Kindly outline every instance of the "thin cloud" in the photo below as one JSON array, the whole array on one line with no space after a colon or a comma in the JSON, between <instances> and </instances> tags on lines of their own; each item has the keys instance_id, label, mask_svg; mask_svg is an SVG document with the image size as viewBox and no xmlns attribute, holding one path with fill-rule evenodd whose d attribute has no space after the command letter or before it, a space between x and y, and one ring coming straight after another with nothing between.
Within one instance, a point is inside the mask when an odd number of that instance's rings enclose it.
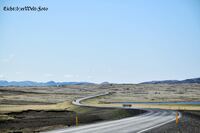
<instances>
[{"instance_id":1,"label":"thin cloud","mask_svg":"<svg viewBox=\"0 0 200 133\"><path fill-rule=\"evenodd\" d=\"M0 75L0 79L5 79L5 75L1 74Z\"/></svg>"},{"instance_id":2,"label":"thin cloud","mask_svg":"<svg viewBox=\"0 0 200 133\"><path fill-rule=\"evenodd\" d=\"M65 74L64 77L67 78L73 78L75 76L70 74Z\"/></svg>"},{"instance_id":3,"label":"thin cloud","mask_svg":"<svg viewBox=\"0 0 200 133\"><path fill-rule=\"evenodd\" d=\"M92 79L93 77L89 75L90 76L87 76L88 79Z\"/></svg>"},{"instance_id":4,"label":"thin cloud","mask_svg":"<svg viewBox=\"0 0 200 133\"><path fill-rule=\"evenodd\" d=\"M15 55L14 54L10 54L7 58L3 58L2 61L2 62L7 63L13 62L15 57Z\"/></svg>"},{"instance_id":5,"label":"thin cloud","mask_svg":"<svg viewBox=\"0 0 200 133\"><path fill-rule=\"evenodd\" d=\"M23 73L21 72L15 72L16 75L21 75Z\"/></svg>"},{"instance_id":6,"label":"thin cloud","mask_svg":"<svg viewBox=\"0 0 200 133\"><path fill-rule=\"evenodd\" d=\"M47 73L43 75L46 77L53 77L54 75L50 73Z\"/></svg>"}]
</instances>

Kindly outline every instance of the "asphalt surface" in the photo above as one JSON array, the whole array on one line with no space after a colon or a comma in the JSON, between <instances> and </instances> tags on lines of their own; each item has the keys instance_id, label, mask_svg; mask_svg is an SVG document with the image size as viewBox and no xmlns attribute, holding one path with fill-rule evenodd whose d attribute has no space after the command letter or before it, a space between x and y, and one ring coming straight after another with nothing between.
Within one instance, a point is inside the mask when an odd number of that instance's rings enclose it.
<instances>
[{"instance_id":1,"label":"asphalt surface","mask_svg":"<svg viewBox=\"0 0 200 133\"><path fill-rule=\"evenodd\" d=\"M176 116L176 112L168 110L157 110L159 109L151 110L146 109L147 111L148 112L137 116L126 118L125 118L118 120L109 121L97 123L86 125L76 127L61 129L50 131L45 133L112 133L142 133L152 129L166 124L170 122L175 121ZM109 93L103 93L105 94L101 94L90 96L83 98L75 100L72 103L79 106L90 106L81 104L81 101L84 100L99 96L106 95ZM181 115L178 116L181 117Z\"/></svg>"}]
</instances>

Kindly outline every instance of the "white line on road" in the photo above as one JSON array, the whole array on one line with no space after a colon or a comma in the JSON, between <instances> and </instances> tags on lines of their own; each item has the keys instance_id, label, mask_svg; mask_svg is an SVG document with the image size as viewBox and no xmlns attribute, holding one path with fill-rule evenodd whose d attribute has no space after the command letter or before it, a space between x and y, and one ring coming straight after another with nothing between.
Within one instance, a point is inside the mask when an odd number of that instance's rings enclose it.
<instances>
[{"instance_id":1,"label":"white line on road","mask_svg":"<svg viewBox=\"0 0 200 133\"><path fill-rule=\"evenodd\" d=\"M128 133L130 132L141 133L166 124L170 122L175 121L175 113L174 111L164 110L152 110L154 109L148 110L146 109L147 111L148 112L141 115L136 116L127 118L125 118L118 120L109 121L96 123L82 126L69 128L55 130L47 132L45 133L95 133L108 133L112 132L119 133ZM72 103L79 106L90 107L97 107L95 106L81 104L81 101L88 99L89 99L100 96L108 95L109 93L110 92L105 92L107 93L99 94L82 98L75 100ZM181 115L179 112L179 117L180 119ZM105 108L112 108L110 107L102 107ZM116 107L119 108L124 108L122 107Z\"/></svg>"}]
</instances>

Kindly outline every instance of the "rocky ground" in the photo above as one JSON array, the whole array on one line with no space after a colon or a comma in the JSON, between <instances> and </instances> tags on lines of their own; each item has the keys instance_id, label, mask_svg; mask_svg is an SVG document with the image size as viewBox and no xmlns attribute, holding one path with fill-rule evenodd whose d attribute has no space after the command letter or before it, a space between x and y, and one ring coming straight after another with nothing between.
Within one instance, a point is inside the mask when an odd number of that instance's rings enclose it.
<instances>
[{"instance_id":1,"label":"rocky ground","mask_svg":"<svg viewBox=\"0 0 200 133\"><path fill-rule=\"evenodd\" d=\"M10 113L6 114L14 118L13 120L0 121L0 132L3 133L30 133L54 129L67 127L74 126L76 125L75 118L77 114L78 118L78 121L79 125L80 125L97 122L102 121L118 119L131 116L137 115L141 113L143 113L138 110L130 110L116 109L90 108L82 107L80 112L64 111L38 111L32 110L24 111L16 113Z\"/></svg>"}]
</instances>

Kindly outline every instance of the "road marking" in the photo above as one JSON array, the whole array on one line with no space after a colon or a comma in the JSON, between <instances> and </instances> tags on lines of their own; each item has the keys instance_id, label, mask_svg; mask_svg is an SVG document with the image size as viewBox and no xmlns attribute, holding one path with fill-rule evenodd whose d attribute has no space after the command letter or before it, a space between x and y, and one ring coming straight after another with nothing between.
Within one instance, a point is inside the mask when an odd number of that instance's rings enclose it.
<instances>
[{"instance_id":1,"label":"road marking","mask_svg":"<svg viewBox=\"0 0 200 133\"><path fill-rule=\"evenodd\" d=\"M176 120L175 118L173 119L168 121L154 126L140 131L136 133L142 133L146 131L150 130L154 128L159 127L166 124ZM182 113L178 112L179 116L178 118L181 118L181 114Z\"/></svg>"},{"instance_id":2,"label":"road marking","mask_svg":"<svg viewBox=\"0 0 200 133\"><path fill-rule=\"evenodd\" d=\"M154 124L147 125L145 126L149 128L144 129L145 127L144 128L143 126L143 130L138 130L138 129L142 129L142 127L137 129L137 128L136 127L135 132L139 133L143 133L144 132L160 126L164 125L168 123L176 120L175 115L176 114L172 111L167 111L163 112L162 110L159 111L147 110L147 113L133 117L126 118L119 120L105 122L101 122L96 124L91 124L74 128L69 128L51 131L47 133L53 132L52 133L58 133L76 132L74 133L81 132L94 132L98 133L102 132L106 132L107 133L108 130L112 130L108 128L110 127L114 129L113 130L117 133L120 132L120 126L124 127L122 129L122 131L130 132L127 130L129 129L125 130L124 129L131 127L130 130L131 132L131 128L133 132L133 127L131 123L133 122L138 125L141 123L138 121L143 120L149 122L155 119L156 120L157 115L155 117L155 114L161 114L161 119L163 116L169 119L165 122L161 122L164 121L168 119L166 119L164 119L157 122L158 123L160 122L162 123L156 125ZM90 96L74 100L72 103L79 106L88 107L96 107L94 106L81 104L80 102L83 100L84 100L92 98L109 94L109 92L106 93ZM171 115L172 116L168 117L169 114L165 114L166 112L171 112ZM76 125L78 125L78 119L76 116ZM103 107L106 108L117 108L115 107ZM180 118L181 116L182 115L178 112L181 115L177 116ZM116 107L119 108L124 108L122 107ZM134 109L138 109L136 108L131 108ZM151 127L150 126L152 125L155 125ZM100 106L99 108L101 108ZM131 109L130 107L129 109ZM152 117L154 118L151 118ZM137 122L134 122L135 121Z\"/></svg>"}]
</instances>

